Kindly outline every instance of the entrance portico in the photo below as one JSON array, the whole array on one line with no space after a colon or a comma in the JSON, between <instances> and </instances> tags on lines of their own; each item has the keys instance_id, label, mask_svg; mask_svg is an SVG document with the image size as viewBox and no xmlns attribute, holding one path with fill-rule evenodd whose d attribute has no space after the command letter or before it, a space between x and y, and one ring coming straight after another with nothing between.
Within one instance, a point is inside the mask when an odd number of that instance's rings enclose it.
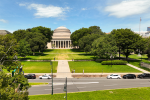
<instances>
[{"instance_id":1,"label":"entrance portico","mask_svg":"<svg viewBox=\"0 0 150 100\"><path fill-rule=\"evenodd\" d=\"M51 43L51 47L54 48L72 48L71 43L72 45L71 40L52 40Z\"/></svg>"}]
</instances>

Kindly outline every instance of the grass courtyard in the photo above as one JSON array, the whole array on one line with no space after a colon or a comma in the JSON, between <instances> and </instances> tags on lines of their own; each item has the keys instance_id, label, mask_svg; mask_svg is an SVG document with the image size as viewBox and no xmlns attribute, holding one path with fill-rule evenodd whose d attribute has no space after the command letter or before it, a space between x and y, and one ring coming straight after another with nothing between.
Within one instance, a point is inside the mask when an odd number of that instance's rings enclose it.
<instances>
[{"instance_id":1,"label":"grass courtyard","mask_svg":"<svg viewBox=\"0 0 150 100\"><path fill-rule=\"evenodd\" d=\"M131 88L121 89L105 90L96 91L88 92L84 92L72 93L68 93L67 96L67 100L150 100L150 94L149 96L150 91L150 87L144 87L140 88ZM30 100L65 100L64 96L66 96L65 93L61 93L63 94L58 94L50 95L52 94L44 95L37 95L29 96Z\"/></svg>"},{"instance_id":2,"label":"grass courtyard","mask_svg":"<svg viewBox=\"0 0 150 100\"><path fill-rule=\"evenodd\" d=\"M51 73L51 67L50 62L34 62L26 61L22 61L21 64L23 65L23 69L24 73ZM58 62L57 61L53 61L53 72L56 73L57 71ZM6 70L2 70L7 73L11 73L13 71L9 72L5 69Z\"/></svg>"},{"instance_id":3,"label":"grass courtyard","mask_svg":"<svg viewBox=\"0 0 150 100\"><path fill-rule=\"evenodd\" d=\"M101 72L106 73L120 73L118 72L125 73L132 72L136 73L140 73L141 71L135 69L127 65L112 65L112 68L111 65L101 65L101 62L89 61L83 61L75 62L69 61L68 64L69 62L70 71L71 71L75 69L75 73L82 73L84 68L84 72L87 73L103 73Z\"/></svg>"},{"instance_id":4,"label":"grass courtyard","mask_svg":"<svg viewBox=\"0 0 150 100\"><path fill-rule=\"evenodd\" d=\"M42 53L44 54L37 52L36 51L35 55L32 55L24 57L18 57L19 60L54 60L55 57L55 60L65 60L80 59L93 59L94 57L94 56L90 54L86 54L86 53L77 49L49 49L47 50L46 50Z\"/></svg>"}]
</instances>

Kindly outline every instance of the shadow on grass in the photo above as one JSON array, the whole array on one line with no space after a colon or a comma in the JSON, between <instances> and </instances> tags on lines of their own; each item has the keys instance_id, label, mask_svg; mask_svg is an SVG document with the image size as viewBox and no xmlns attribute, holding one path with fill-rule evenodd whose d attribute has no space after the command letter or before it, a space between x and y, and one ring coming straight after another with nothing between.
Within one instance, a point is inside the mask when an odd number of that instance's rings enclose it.
<instances>
[{"instance_id":1,"label":"shadow on grass","mask_svg":"<svg viewBox=\"0 0 150 100\"><path fill-rule=\"evenodd\" d=\"M50 52L55 50L53 49L48 49L44 50L44 52Z\"/></svg>"},{"instance_id":2,"label":"shadow on grass","mask_svg":"<svg viewBox=\"0 0 150 100\"><path fill-rule=\"evenodd\" d=\"M69 49L73 52L84 52L84 50L74 49Z\"/></svg>"}]
</instances>

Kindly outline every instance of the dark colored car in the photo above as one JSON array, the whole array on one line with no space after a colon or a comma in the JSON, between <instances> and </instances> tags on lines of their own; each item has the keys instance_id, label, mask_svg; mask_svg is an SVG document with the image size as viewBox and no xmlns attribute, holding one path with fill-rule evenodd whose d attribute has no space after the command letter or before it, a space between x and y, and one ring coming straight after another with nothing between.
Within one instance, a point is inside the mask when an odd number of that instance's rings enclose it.
<instances>
[{"instance_id":1,"label":"dark colored car","mask_svg":"<svg viewBox=\"0 0 150 100\"><path fill-rule=\"evenodd\" d=\"M36 79L36 75L34 74L27 74L29 75L24 75L25 78L30 79Z\"/></svg>"},{"instance_id":2,"label":"dark colored car","mask_svg":"<svg viewBox=\"0 0 150 100\"><path fill-rule=\"evenodd\" d=\"M144 73L139 75L138 74L138 78L150 78L150 73Z\"/></svg>"},{"instance_id":3,"label":"dark colored car","mask_svg":"<svg viewBox=\"0 0 150 100\"><path fill-rule=\"evenodd\" d=\"M136 75L134 74L127 74L122 77L125 79L135 79L136 77Z\"/></svg>"}]
</instances>

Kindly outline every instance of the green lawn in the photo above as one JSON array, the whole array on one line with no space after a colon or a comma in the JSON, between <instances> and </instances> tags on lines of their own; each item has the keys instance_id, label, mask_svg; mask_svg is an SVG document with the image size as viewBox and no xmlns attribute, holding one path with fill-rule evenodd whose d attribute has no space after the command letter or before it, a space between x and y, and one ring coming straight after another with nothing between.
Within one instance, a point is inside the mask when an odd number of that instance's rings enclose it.
<instances>
[{"instance_id":1,"label":"green lawn","mask_svg":"<svg viewBox=\"0 0 150 100\"><path fill-rule=\"evenodd\" d=\"M24 65L23 68L24 73L51 73L51 67L50 62L33 62L25 61L27 62L22 62L20 63ZM57 67L58 63L59 62L55 61L53 63L53 72L56 73L57 71Z\"/></svg>"},{"instance_id":2,"label":"green lawn","mask_svg":"<svg viewBox=\"0 0 150 100\"><path fill-rule=\"evenodd\" d=\"M33 83L29 82L29 85L47 85L49 83L39 82L41 83L37 82L31 82Z\"/></svg>"},{"instance_id":3,"label":"green lawn","mask_svg":"<svg viewBox=\"0 0 150 100\"><path fill-rule=\"evenodd\" d=\"M138 73L142 71L139 71L129 66L125 65L112 65L112 68L111 65L101 65L101 64L100 62L90 61L83 61L75 62L69 61L70 72L71 70L72 72L72 68L74 70L75 68L75 73L82 73L84 68L84 72L87 73L101 73L103 69L104 74L105 73L120 73L120 72L124 73L129 72L133 72Z\"/></svg>"},{"instance_id":4,"label":"green lawn","mask_svg":"<svg viewBox=\"0 0 150 100\"><path fill-rule=\"evenodd\" d=\"M76 49L56 49L50 50L52 49L48 50L47 51L47 52L42 53L44 54L40 53L35 53L35 55L28 56L24 57L18 57L19 60L54 60L55 57L55 60L65 60L80 59L92 59L95 57L93 55L87 54L84 52L82 52ZM52 54L54 53L59 53L57 54ZM73 53L74 54L69 54L69 53Z\"/></svg>"},{"instance_id":5,"label":"green lawn","mask_svg":"<svg viewBox=\"0 0 150 100\"><path fill-rule=\"evenodd\" d=\"M85 92L69 93L67 95L67 100L150 100L150 87L144 87L140 88L133 88L121 89L105 90L95 91L89 92ZM52 94L44 95L37 95L29 96L30 99L28 100L65 100L64 96L67 94L64 93L62 94L58 94L50 95Z\"/></svg>"},{"instance_id":6,"label":"green lawn","mask_svg":"<svg viewBox=\"0 0 150 100\"><path fill-rule=\"evenodd\" d=\"M22 61L21 64L24 65L23 68L24 73L51 73L51 67L50 62L34 62L26 61ZM56 73L57 71L58 62L57 61L53 61L53 72ZM11 73L13 71L8 72L5 68L3 71L7 73Z\"/></svg>"},{"instance_id":7,"label":"green lawn","mask_svg":"<svg viewBox=\"0 0 150 100\"><path fill-rule=\"evenodd\" d=\"M78 49L48 49L44 51L45 54L52 53L85 53L85 52Z\"/></svg>"}]
</instances>

